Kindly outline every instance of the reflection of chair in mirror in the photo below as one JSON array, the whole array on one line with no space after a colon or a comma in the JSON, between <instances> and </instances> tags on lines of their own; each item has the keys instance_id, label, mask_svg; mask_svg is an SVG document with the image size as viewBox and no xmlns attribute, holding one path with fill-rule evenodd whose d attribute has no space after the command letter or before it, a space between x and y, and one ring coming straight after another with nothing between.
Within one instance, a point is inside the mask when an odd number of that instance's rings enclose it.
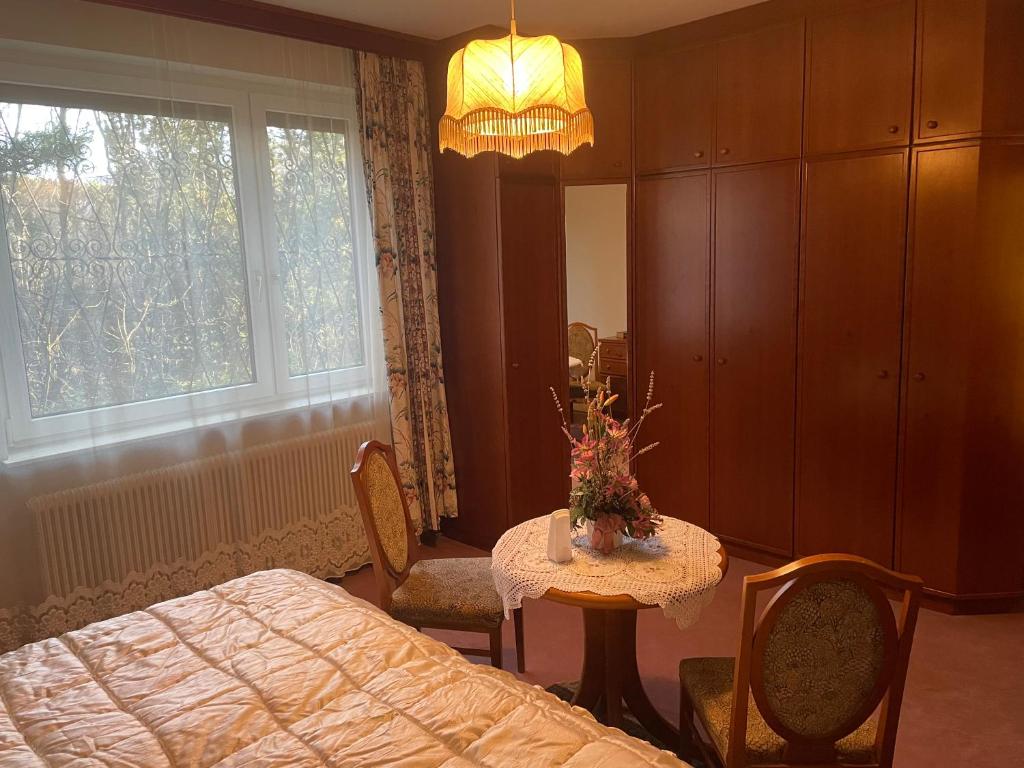
<instances>
[{"instance_id":1,"label":"reflection of chair in mirror","mask_svg":"<svg viewBox=\"0 0 1024 768\"><path fill-rule=\"evenodd\" d=\"M596 363L588 372L587 366L597 346L597 328L583 322L573 322L568 324L568 342L570 390L570 411L572 423L581 423L585 418L586 407L585 402L586 392L580 384L581 378L591 382L591 389L595 380Z\"/></svg>"},{"instance_id":2,"label":"reflection of chair in mirror","mask_svg":"<svg viewBox=\"0 0 1024 768\"><path fill-rule=\"evenodd\" d=\"M679 667L682 687L681 731L692 730L709 766L803 766L861 765L885 768L892 766L898 720L921 589L921 579L890 571L862 558L849 555L818 555L799 560L777 570L744 578L741 611L742 626L738 658L685 658ZM757 618L757 593L779 589ZM899 618L894 616L885 589L900 597ZM694 729L698 722L710 739L704 741Z\"/></svg>"}]
</instances>

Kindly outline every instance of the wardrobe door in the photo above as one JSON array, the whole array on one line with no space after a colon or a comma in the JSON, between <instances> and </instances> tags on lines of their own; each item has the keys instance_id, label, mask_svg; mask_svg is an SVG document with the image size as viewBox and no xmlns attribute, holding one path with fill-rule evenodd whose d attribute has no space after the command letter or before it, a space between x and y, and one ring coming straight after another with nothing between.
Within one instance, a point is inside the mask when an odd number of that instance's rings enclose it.
<instances>
[{"instance_id":1,"label":"wardrobe door","mask_svg":"<svg viewBox=\"0 0 1024 768\"><path fill-rule=\"evenodd\" d=\"M481 155L469 160L450 151L434 158L435 182L439 203L436 208L438 306L445 364L445 385L460 516L442 519L445 532L459 540L489 550L507 527L507 452L503 398L505 371L500 340L504 334L500 298L500 265L497 245L498 217L493 157ZM497 435L499 439L479 441L479 434ZM475 404L489 401L492 406L483 410ZM459 361L473 359L473 366L459 365Z\"/></svg>"},{"instance_id":2,"label":"wardrobe door","mask_svg":"<svg viewBox=\"0 0 1024 768\"><path fill-rule=\"evenodd\" d=\"M900 340L905 246L906 152L900 151L805 162L800 319L796 491L796 555L830 552L853 552L886 565L892 564Z\"/></svg>"},{"instance_id":3,"label":"wardrobe door","mask_svg":"<svg viewBox=\"0 0 1024 768\"><path fill-rule=\"evenodd\" d=\"M806 153L816 154L905 144L909 143L914 50L915 5L913 0L890 0L828 16L808 18L807 108L806 113Z\"/></svg>"},{"instance_id":4,"label":"wardrobe door","mask_svg":"<svg viewBox=\"0 0 1024 768\"><path fill-rule=\"evenodd\" d=\"M784 556L792 554L795 369L799 211L799 161L720 171L714 174L714 363L712 367L712 484L711 525L713 532Z\"/></svg>"},{"instance_id":5,"label":"wardrobe door","mask_svg":"<svg viewBox=\"0 0 1024 768\"><path fill-rule=\"evenodd\" d=\"M975 331L974 271L977 247L976 204L979 146L915 153L911 254L909 258L908 357L904 413L905 439L902 455L901 529L900 566L920 575L932 589L956 593L956 572L960 530L960 514L964 499L964 451L965 429L968 418L969 366Z\"/></svg>"},{"instance_id":6,"label":"wardrobe door","mask_svg":"<svg viewBox=\"0 0 1024 768\"><path fill-rule=\"evenodd\" d=\"M638 446L660 441L660 445L637 461L638 482L660 512L706 527L708 523L708 383L709 197L709 173L691 175L638 180L635 193L635 252L633 309L634 323L630 332L634 337L636 360L634 370L637 410L641 409L649 373L655 371L655 401L664 404L644 422Z\"/></svg>"},{"instance_id":7,"label":"wardrobe door","mask_svg":"<svg viewBox=\"0 0 1024 768\"><path fill-rule=\"evenodd\" d=\"M636 164L638 173L681 168L709 166L711 158L714 111L714 46L708 45L638 58L635 64L635 104L634 119Z\"/></svg>"},{"instance_id":8,"label":"wardrobe door","mask_svg":"<svg viewBox=\"0 0 1024 768\"><path fill-rule=\"evenodd\" d=\"M919 37L917 135L920 139L975 134L981 130L984 88L986 3L982 1L948 0L922 0L919 9Z\"/></svg>"},{"instance_id":9,"label":"wardrobe door","mask_svg":"<svg viewBox=\"0 0 1024 768\"><path fill-rule=\"evenodd\" d=\"M804 51L804 25L801 21L719 41L717 48L717 88L715 164L735 164L800 157Z\"/></svg>"},{"instance_id":10,"label":"wardrobe door","mask_svg":"<svg viewBox=\"0 0 1024 768\"><path fill-rule=\"evenodd\" d=\"M554 386L565 403L567 380L566 369L563 268L561 253L561 211L559 186L554 179L503 179L499 183L500 202L502 303L507 401L506 425L509 449L509 526L565 506L568 498L568 450L548 388ZM492 402L482 400L474 405L480 409L501 407L497 392ZM500 439L498 435L478 434L476 439L482 442ZM497 340L482 336L478 340L480 345L495 344ZM471 367L472 358L461 362Z\"/></svg>"},{"instance_id":11,"label":"wardrobe door","mask_svg":"<svg viewBox=\"0 0 1024 768\"><path fill-rule=\"evenodd\" d=\"M1024 239L1024 145L1001 143L916 151L915 162L907 327L908 331L900 505L900 568L922 575L928 587L946 593L1007 594L1024 590L1024 522L1019 511L1024 507L1024 412L1019 394L1024 386L1024 315L1020 312L1022 287L1021 244Z\"/></svg>"}]
</instances>

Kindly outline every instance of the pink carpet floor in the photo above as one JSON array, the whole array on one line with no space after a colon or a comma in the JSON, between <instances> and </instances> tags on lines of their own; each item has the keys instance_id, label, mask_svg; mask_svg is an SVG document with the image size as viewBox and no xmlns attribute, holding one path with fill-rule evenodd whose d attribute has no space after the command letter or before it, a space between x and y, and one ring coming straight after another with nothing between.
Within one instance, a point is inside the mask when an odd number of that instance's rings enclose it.
<instances>
[{"instance_id":1,"label":"pink carpet floor","mask_svg":"<svg viewBox=\"0 0 1024 768\"><path fill-rule=\"evenodd\" d=\"M894 765L900 768L1002 768L1024 765L1024 614L977 616L950 616L924 609L920 615L909 671ZM743 577L767 568L731 557L729 572L697 624L682 632L657 609L642 611L638 623L638 657L641 674L651 700L670 721L678 723L679 689L677 669L680 658L691 656L734 656L739 630L739 597ZM578 679L582 658L582 624L579 610L543 600L530 600L524 606L526 673L517 676L529 683L543 686ZM344 577L341 585L356 595L375 602L376 591L370 566ZM443 537L436 547L422 547L421 557L477 556L486 553ZM438 631L428 633L450 644L486 647L486 636ZM504 667L511 672L515 670L515 647L511 621L504 624Z\"/></svg>"}]
</instances>

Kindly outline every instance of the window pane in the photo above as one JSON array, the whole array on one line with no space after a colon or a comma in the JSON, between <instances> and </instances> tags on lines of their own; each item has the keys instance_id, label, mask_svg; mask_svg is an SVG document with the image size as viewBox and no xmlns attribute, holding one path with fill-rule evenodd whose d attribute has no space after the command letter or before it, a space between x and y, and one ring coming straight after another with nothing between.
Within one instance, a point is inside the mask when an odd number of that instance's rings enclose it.
<instances>
[{"instance_id":1,"label":"window pane","mask_svg":"<svg viewBox=\"0 0 1024 768\"><path fill-rule=\"evenodd\" d=\"M252 345L229 112L225 109L162 101L51 92L30 99L10 88L0 100L0 200L11 261L32 414L39 417L253 382Z\"/></svg>"},{"instance_id":2,"label":"window pane","mask_svg":"<svg viewBox=\"0 0 1024 768\"><path fill-rule=\"evenodd\" d=\"M293 376L363 365L362 322L359 312L357 273L353 256L352 213L350 205L344 121L270 113L267 128L278 251L280 263L289 373Z\"/></svg>"}]
</instances>

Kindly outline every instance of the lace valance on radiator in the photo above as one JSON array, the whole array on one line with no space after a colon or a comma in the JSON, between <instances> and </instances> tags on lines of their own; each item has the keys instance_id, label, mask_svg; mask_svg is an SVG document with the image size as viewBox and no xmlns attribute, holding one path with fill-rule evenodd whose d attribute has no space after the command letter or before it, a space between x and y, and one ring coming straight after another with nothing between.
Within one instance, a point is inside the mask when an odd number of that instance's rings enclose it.
<instances>
[{"instance_id":1,"label":"lace valance on radiator","mask_svg":"<svg viewBox=\"0 0 1024 768\"><path fill-rule=\"evenodd\" d=\"M49 597L39 605L0 609L0 652L175 597L185 595L258 570L282 567L303 571L319 578L337 577L370 561L368 546L348 474L359 443L374 436L371 424L364 424L313 434L32 499L29 505L37 528L37 541Z\"/></svg>"}]
</instances>

